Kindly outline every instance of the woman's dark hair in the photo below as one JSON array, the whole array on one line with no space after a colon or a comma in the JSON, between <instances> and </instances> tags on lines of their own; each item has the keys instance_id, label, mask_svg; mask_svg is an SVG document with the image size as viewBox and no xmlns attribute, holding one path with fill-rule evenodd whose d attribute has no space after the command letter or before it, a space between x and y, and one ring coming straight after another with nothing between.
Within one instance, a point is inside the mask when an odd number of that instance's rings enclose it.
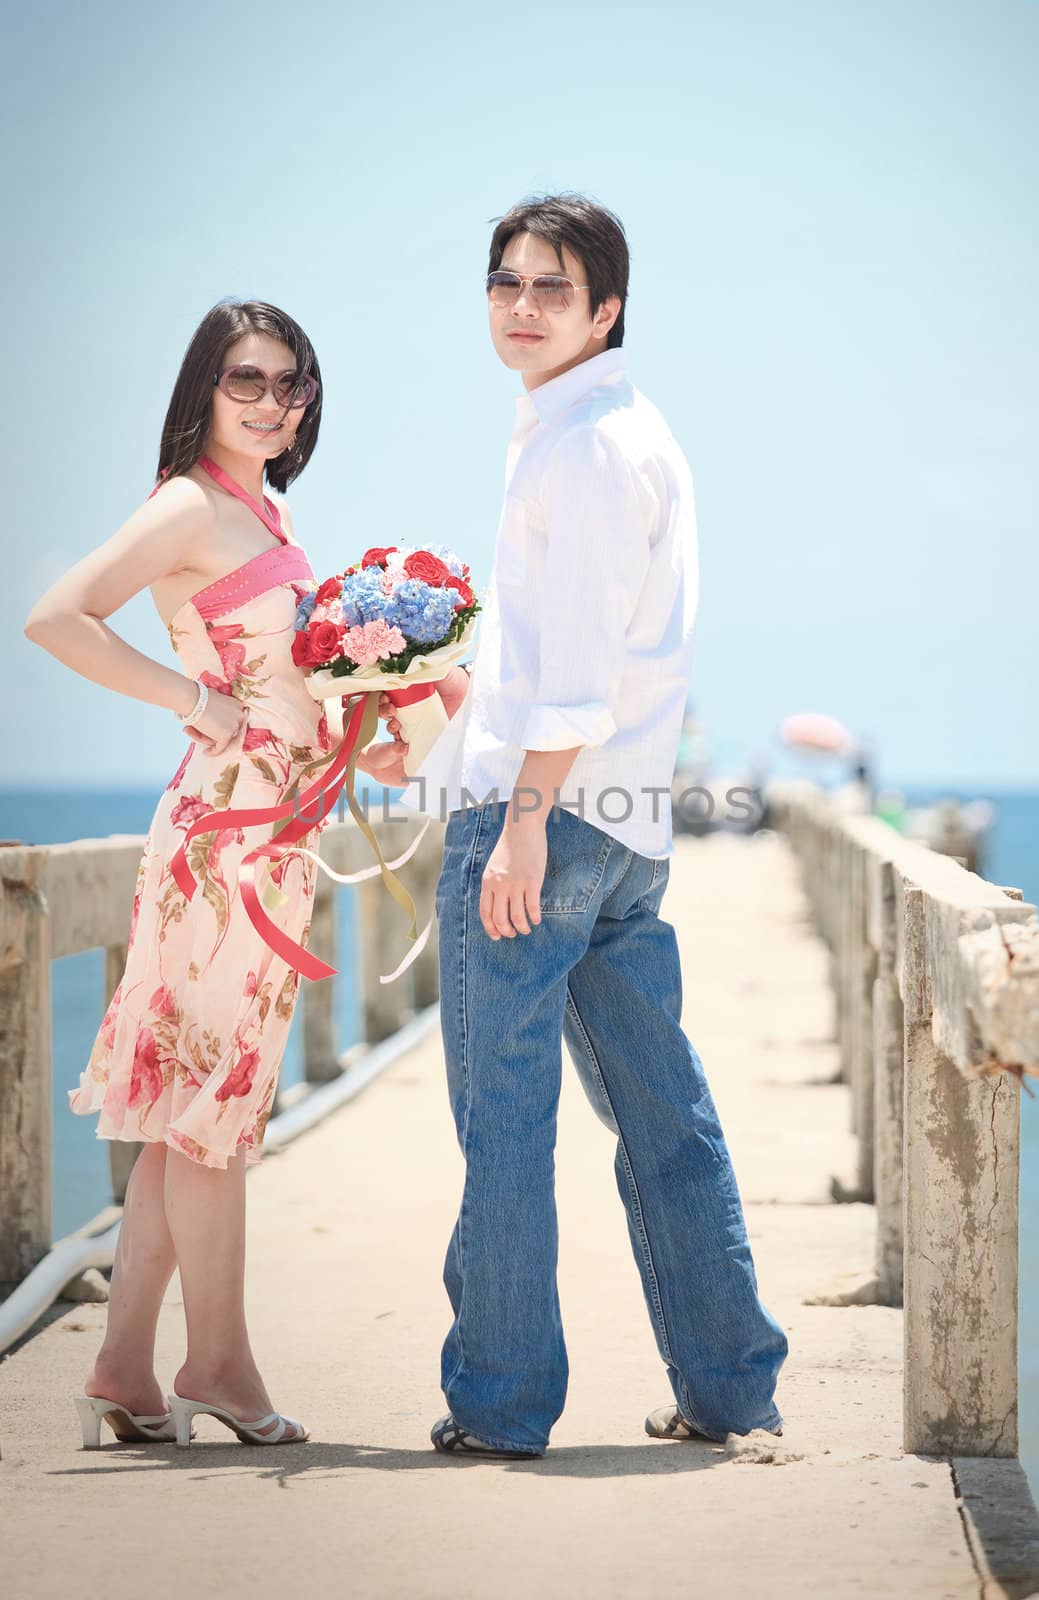
<instances>
[{"instance_id":1,"label":"woman's dark hair","mask_svg":"<svg viewBox=\"0 0 1039 1600\"><path fill-rule=\"evenodd\" d=\"M158 478L185 473L202 456L210 422L215 375L221 370L227 349L243 336L254 332L271 336L293 349L298 376L311 375L318 381L318 392L303 413L292 446L266 463L266 480L281 493L302 471L316 446L322 402L320 370L314 349L300 326L279 308L261 301L221 301L206 314L189 344L176 381L163 427L158 464Z\"/></svg>"},{"instance_id":2,"label":"woman's dark hair","mask_svg":"<svg viewBox=\"0 0 1039 1600\"><path fill-rule=\"evenodd\" d=\"M496 224L490 247L488 272L498 270L508 242L519 233L531 233L553 246L562 268L564 245L580 258L589 288L589 307L592 316L607 298L619 296L621 310L607 338L607 349L621 346L623 342L630 259L623 225L615 214L576 192L530 197L510 209Z\"/></svg>"}]
</instances>

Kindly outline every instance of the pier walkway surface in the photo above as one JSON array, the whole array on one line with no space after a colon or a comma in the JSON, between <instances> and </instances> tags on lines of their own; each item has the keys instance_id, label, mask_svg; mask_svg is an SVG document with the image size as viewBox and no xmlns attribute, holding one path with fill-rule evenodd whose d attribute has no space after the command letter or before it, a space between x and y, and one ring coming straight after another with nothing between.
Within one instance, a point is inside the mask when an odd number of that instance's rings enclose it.
<instances>
[{"instance_id":1,"label":"pier walkway surface","mask_svg":"<svg viewBox=\"0 0 1039 1600\"><path fill-rule=\"evenodd\" d=\"M250 1176L249 1302L254 1344L276 1401L312 1427L310 1444L269 1450L245 1448L206 1417L190 1451L154 1445L81 1452L72 1400L102 1332L103 1305L64 1305L0 1367L2 1587L11 1600L79 1593L123 1597L277 1595L474 1600L514 1597L806 1596L957 1600L1005 1590L983 1584L964 1528L950 1461L902 1454L901 1433L902 1312L889 1306L815 1306L805 1301L873 1258L873 1208L830 1202L830 1176L853 1165L848 1088L838 1081L826 950L812 928L792 854L779 836L680 839L662 912L680 931L685 975L685 1026L705 1062L736 1166L764 1300L788 1332L791 1348L777 1395L786 1426L772 1462L709 1443L664 1444L644 1437L644 1413L671 1398L649 1326L612 1172L613 1139L585 1101L568 1061L559 1124L560 1293L571 1361L569 1402L544 1460L506 1463L438 1457L428 1443L429 1426L445 1410L438 1386L439 1347L449 1321L440 1270L460 1191L462 1165L448 1109L438 1033L402 1058L359 1097ZM159 1330L160 1379L169 1380L182 1358L182 1318L175 1278Z\"/></svg>"}]
</instances>

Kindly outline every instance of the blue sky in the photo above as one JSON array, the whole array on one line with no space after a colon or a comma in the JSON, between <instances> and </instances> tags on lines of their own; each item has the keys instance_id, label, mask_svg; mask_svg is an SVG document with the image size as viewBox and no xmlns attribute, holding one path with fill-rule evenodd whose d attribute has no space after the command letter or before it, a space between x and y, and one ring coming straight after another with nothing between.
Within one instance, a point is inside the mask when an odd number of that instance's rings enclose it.
<instances>
[{"instance_id":1,"label":"blue sky","mask_svg":"<svg viewBox=\"0 0 1039 1600\"><path fill-rule=\"evenodd\" d=\"M481 285L490 220L527 192L577 187L613 206L627 223L634 258L627 341L633 379L666 413L694 471L701 545L701 606L691 694L724 774L774 746L777 722L793 710L826 710L874 743L885 780L1039 786L1034 696L1039 417L1036 326L1039 7L1030 3L797 3L473 6L183 4L171 11L115 3L24 8L9 21L5 101L9 305L5 406L9 572L0 640L7 781L132 784L166 780L183 742L174 717L81 683L21 637L29 604L72 560L112 532L151 488L161 422L185 343L207 307L225 294L273 299L302 321L320 352L327 394L319 451L291 495L297 529L320 576L372 544L427 537L457 545L483 580L489 570L516 379L497 364L487 337ZM144 595L114 620L132 642L168 660L167 638Z\"/></svg>"}]
</instances>

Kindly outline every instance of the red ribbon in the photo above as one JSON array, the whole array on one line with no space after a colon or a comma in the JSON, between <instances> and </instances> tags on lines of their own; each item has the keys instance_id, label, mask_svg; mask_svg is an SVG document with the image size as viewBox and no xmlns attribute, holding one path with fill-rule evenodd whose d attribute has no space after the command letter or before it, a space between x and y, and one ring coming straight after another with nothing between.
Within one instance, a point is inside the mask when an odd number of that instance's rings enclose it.
<instances>
[{"instance_id":1,"label":"red ribbon","mask_svg":"<svg viewBox=\"0 0 1039 1600\"><path fill-rule=\"evenodd\" d=\"M428 682L406 688L386 691L387 697L394 706L401 707L416 703L428 698L436 692L435 683Z\"/></svg>"},{"instance_id":2,"label":"red ribbon","mask_svg":"<svg viewBox=\"0 0 1039 1600\"><path fill-rule=\"evenodd\" d=\"M267 945L293 968L312 980L334 976L337 970L314 956L275 925L263 910L255 884L255 869L262 858L278 859L333 811L347 777L348 766L353 755L365 709L366 694L358 698L342 743L326 774L303 795L273 807L235 810L227 809L209 811L190 826L171 864L172 876L190 902L199 886L187 862L186 847L196 835L225 829L257 826L292 818L270 841L255 848L244 858L239 869L239 885L247 915ZM309 806L316 799L320 808L313 816Z\"/></svg>"}]
</instances>

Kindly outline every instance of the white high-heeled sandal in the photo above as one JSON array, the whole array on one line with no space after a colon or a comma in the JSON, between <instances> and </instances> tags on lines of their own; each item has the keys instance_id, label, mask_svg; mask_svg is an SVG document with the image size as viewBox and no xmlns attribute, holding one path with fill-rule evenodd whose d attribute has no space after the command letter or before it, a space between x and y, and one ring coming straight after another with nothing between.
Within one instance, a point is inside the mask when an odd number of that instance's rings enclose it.
<instances>
[{"instance_id":1,"label":"white high-heeled sandal","mask_svg":"<svg viewBox=\"0 0 1039 1600\"><path fill-rule=\"evenodd\" d=\"M248 1425L219 1406L170 1394L168 1398L171 1414L176 1432L176 1442L179 1447L187 1447L191 1441L191 1424L194 1416L204 1414L211 1415L235 1433L241 1442L260 1446L304 1442L309 1439L309 1431L301 1424L276 1412L272 1412Z\"/></svg>"},{"instance_id":2,"label":"white high-heeled sandal","mask_svg":"<svg viewBox=\"0 0 1039 1600\"><path fill-rule=\"evenodd\" d=\"M82 1395L74 1397L82 1428L84 1449L101 1449L101 1421L106 1421L120 1443L148 1442L172 1442L176 1437L176 1427L169 1412L159 1416L134 1415L125 1405L104 1397ZM125 1428L118 1425L118 1419L125 1419Z\"/></svg>"}]
</instances>

